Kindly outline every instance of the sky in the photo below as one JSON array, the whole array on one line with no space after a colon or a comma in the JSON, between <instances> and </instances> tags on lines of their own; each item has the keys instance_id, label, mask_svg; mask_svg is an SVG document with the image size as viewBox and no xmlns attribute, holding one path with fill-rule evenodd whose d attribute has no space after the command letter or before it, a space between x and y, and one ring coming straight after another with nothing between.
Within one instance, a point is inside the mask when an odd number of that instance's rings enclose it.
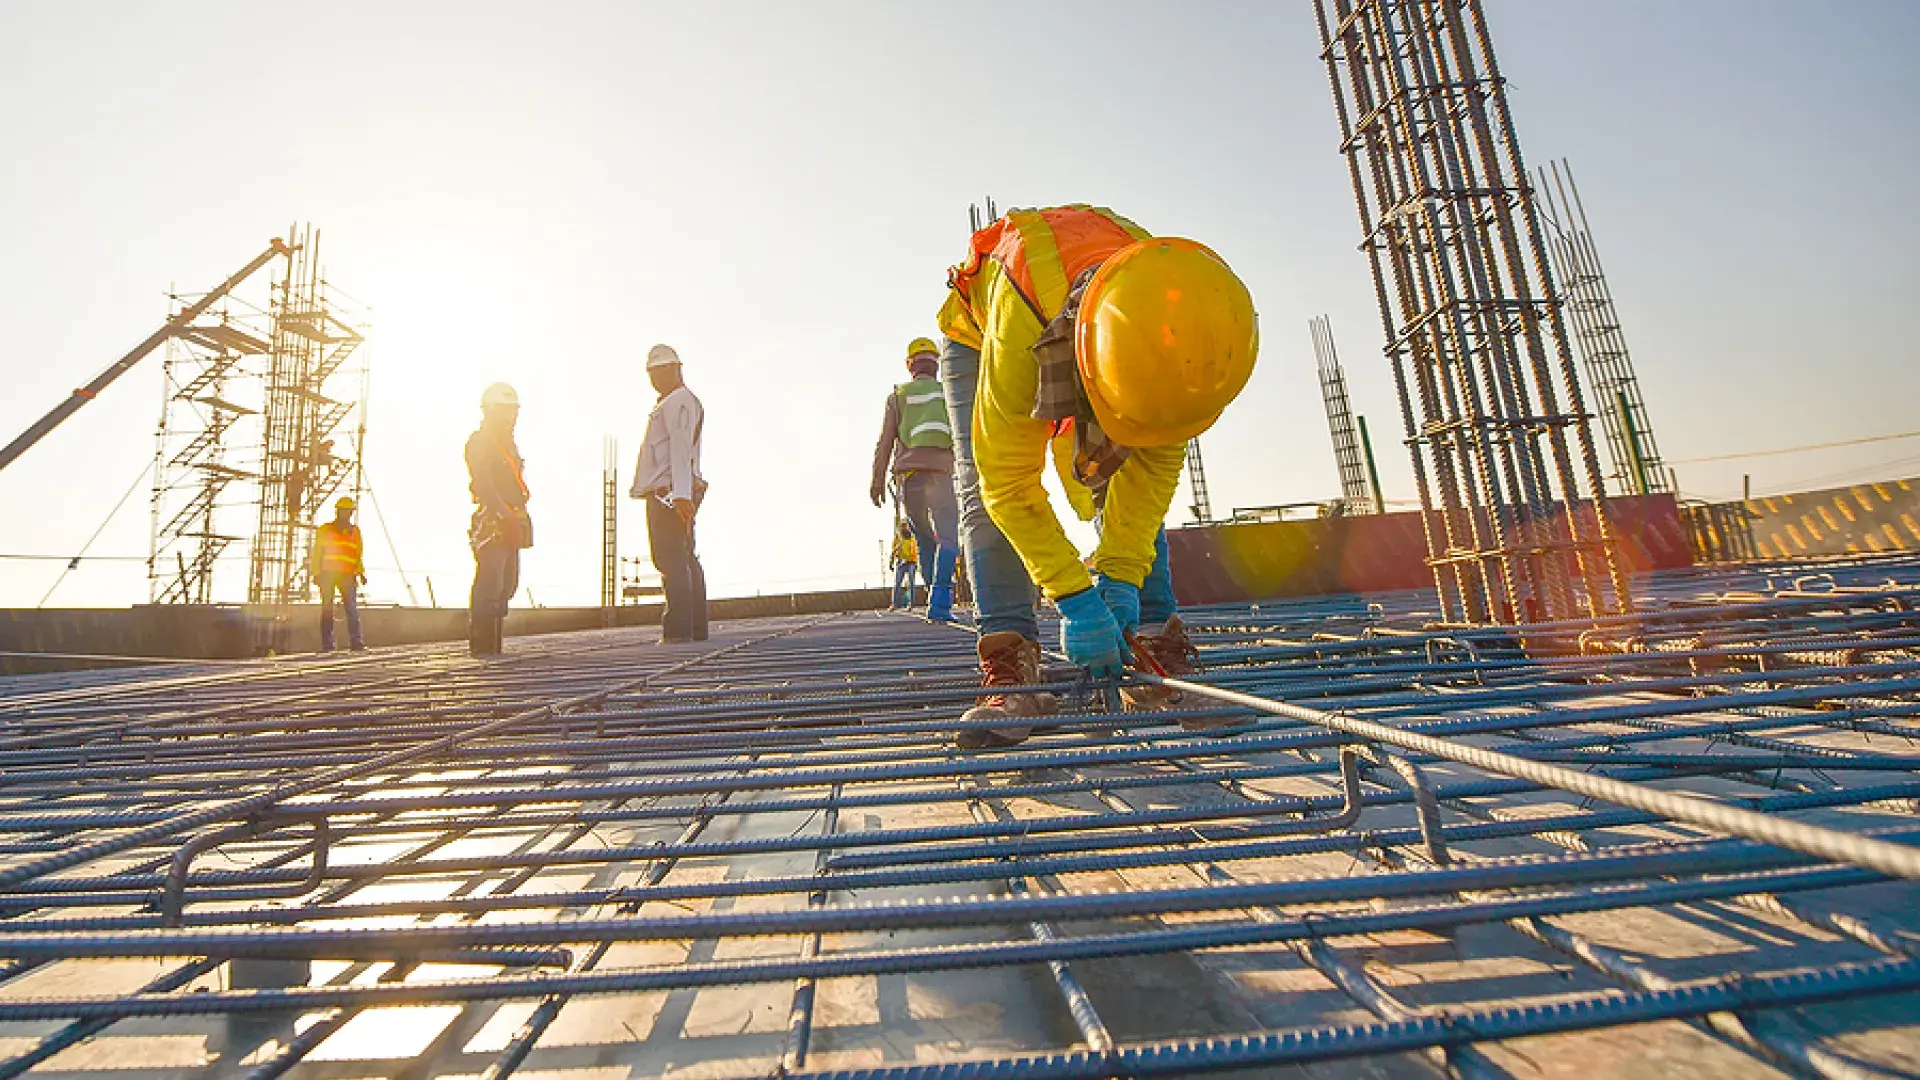
<instances>
[{"instance_id":1,"label":"sky","mask_svg":"<svg viewBox=\"0 0 1920 1080\"><path fill-rule=\"evenodd\" d=\"M516 385L538 545L526 554L520 603L597 603L602 438L620 439L624 491L652 397L641 368L651 343L673 343L707 409L700 547L715 596L878 584L889 517L866 502L870 454L906 341L932 332L947 267L965 251L966 206L991 194L1001 207L1090 202L1217 249L1250 285L1264 344L1250 387L1202 441L1216 512L1339 494L1306 321L1329 314L1359 412L1369 416L1388 500L1414 495L1310 2L980 2L964 6L910 2L142 4L0 4L0 437L8 439L160 325L169 288L205 290L299 220L320 227L327 278L370 307L368 473L383 513L369 525L370 601L462 604L471 575L462 446L487 383ZM1734 498L1748 473L1757 494L1920 473L1920 438L1716 463L1693 459L1912 431L1920 396L1920 350L1904 326L1920 288L1920 209L1911 193L1920 168L1920 6L1904 0L1487 1L1487 12L1528 162L1572 161L1661 447L1689 498ZM162 367L153 357L0 475L0 607L36 605L94 532L90 558L58 584L51 606L117 606L146 601L150 489L134 481L153 456ZM645 555L640 505L623 505L621 553ZM245 560L222 564L219 600L243 597Z\"/></svg>"}]
</instances>

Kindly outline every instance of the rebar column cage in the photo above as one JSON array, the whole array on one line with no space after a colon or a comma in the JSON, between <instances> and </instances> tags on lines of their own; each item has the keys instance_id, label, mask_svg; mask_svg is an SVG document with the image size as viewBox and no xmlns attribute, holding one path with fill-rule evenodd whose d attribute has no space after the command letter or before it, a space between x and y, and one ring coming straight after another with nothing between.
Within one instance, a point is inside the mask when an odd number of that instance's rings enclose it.
<instances>
[{"instance_id":1,"label":"rebar column cage","mask_svg":"<svg viewBox=\"0 0 1920 1080\"><path fill-rule=\"evenodd\" d=\"M253 603L282 604L306 599L311 586L305 560L318 509L344 485L359 490L358 447L337 446L336 434L357 403L356 380L344 376L365 374L345 369L364 339L346 312L346 300L322 277L318 230L298 225L289 233L294 255L289 259L285 278L275 287L272 306L273 330L265 400L265 436L258 524L252 548L248 600Z\"/></svg>"},{"instance_id":2,"label":"rebar column cage","mask_svg":"<svg viewBox=\"0 0 1920 1080\"><path fill-rule=\"evenodd\" d=\"M1444 619L1469 623L1524 623L1591 617L1630 609L1624 569L1617 557L1601 473L1522 158L1481 4L1475 0L1315 0L1319 29L1384 328Z\"/></svg>"},{"instance_id":3,"label":"rebar column cage","mask_svg":"<svg viewBox=\"0 0 1920 1080\"><path fill-rule=\"evenodd\" d=\"M1196 524L1209 524L1214 520L1208 484L1199 439L1189 440L1186 450L1186 461L1191 499L1190 511Z\"/></svg>"},{"instance_id":4,"label":"rebar column cage","mask_svg":"<svg viewBox=\"0 0 1920 1080\"><path fill-rule=\"evenodd\" d=\"M259 475L255 468L260 440L258 398L259 358L269 353L270 322L265 309L230 296L168 341L163 372L163 399L154 473L148 570L150 603L207 604L215 600L215 568L228 546L245 539L232 517L243 508L222 502L229 488L239 483L251 491ZM176 294L169 298L176 314L196 297Z\"/></svg>"},{"instance_id":5,"label":"rebar column cage","mask_svg":"<svg viewBox=\"0 0 1920 1080\"><path fill-rule=\"evenodd\" d=\"M1329 319L1323 316L1308 320L1318 365L1318 371L1346 512L1364 514L1379 513L1382 509L1374 505L1367 467L1356 430L1344 373L1336 353Z\"/></svg>"},{"instance_id":6,"label":"rebar column cage","mask_svg":"<svg viewBox=\"0 0 1920 1080\"><path fill-rule=\"evenodd\" d=\"M605 626L613 626L614 609L618 602L618 484L619 472L617 439L606 436L603 441L602 502L601 601Z\"/></svg>"},{"instance_id":7,"label":"rebar column cage","mask_svg":"<svg viewBox=\"0 0 1920 1080\"><path fill-rule=\"evenodd\" d=\"M1626 494L1676 491L1673 474L1659 453L1634 366L1570 165L1563 159L1538 170L1542 217L1548 227L1549 248L1566 310L1587 374L1610 453L1616 490Z\"/></svg>"}]
</instances>

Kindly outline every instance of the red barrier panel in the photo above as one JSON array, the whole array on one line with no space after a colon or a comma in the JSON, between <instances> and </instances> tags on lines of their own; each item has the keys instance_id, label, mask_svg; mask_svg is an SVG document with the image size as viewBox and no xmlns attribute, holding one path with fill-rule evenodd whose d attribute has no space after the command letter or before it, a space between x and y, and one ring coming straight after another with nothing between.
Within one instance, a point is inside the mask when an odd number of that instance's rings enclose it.
<instances>
[{"instance_id":1,"label":"red barrier panel","mask_svg":"<svg viewBox=\"0 0 1920 1080\"><path fill-rule=\"evenodd\" d=\"M1176 593L1184 605L1433 587L1419 512L1183 528L1168 531ZM1632 572L1691 566L1692 555L1673 495L1661 494L1610 499L1608 504L1621 538L1620 549ZM1582 505L1583 516L1591 523L1591 505Z\"/></svg>"}]
</instances>

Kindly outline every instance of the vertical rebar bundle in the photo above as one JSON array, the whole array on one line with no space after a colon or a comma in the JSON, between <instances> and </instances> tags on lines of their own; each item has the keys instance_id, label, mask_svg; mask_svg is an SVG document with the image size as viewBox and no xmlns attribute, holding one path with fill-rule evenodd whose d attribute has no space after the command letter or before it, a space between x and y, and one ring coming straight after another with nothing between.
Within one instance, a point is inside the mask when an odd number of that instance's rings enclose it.
<instances>
[{"instance_id":1,"label":"vertical rebar bundle","mask_svg":"<svg viewBox=\"0 0 1920 1080\"><path fill-rule=\"evenodd\" d=\"M1188 442L1186 457L1191 498L1190 510L1195 522L1199 524L1208 524L1214 520L1207 480L1199 441L1196 437Z\"/></svg>"},{"instance_id":2,"label":"vertical rebar bundle","mask_svg":"<svg viewBox=\"0 0 1920 1080\"><path fill-rule=\"evenodd\" d=\"M1345 507L1348 513L1370 514L1382 511L1374 502L1367 465L1356 430L1343 369L1337 356L1329 319L1323 316L1308 320L1318 364L1318 370Z\"/></svg>"},{"instance_id":3,"label":"vertical rebar bundle","mask_svg":"<svg viewBox=\"0 0 1920 1080\"><path fill-rule=\"evenodd\" d=\"M1659 453L1626 340L1597 252L1584 206L1569 164L1563 160L1538 170L1542 215L1548 226L1549 245L1575 341L1584 363L1613 463L1612 477L1621 493L1674 492L1673 475Z\"/></svg>"},{"instance_id":4,"label":"vertical rebar bundle","mask_svg":"<svg viewBox=\"0 0 1920 1080\"><path fill-rule=\"evenodd\" d=\"M1548 258L1486 22L1478 0L1315 0L1321 38L1407 436L1444 618L1472 623L1525 623L1590 617L1631 608L1624 569L1616 557L1600 469L1565 327L1555 301Z\"/></svg>"},{"instance_id":5,"label":"vertical rebar bundle","mask_svg":"<svg viewBox=\"0 0 1920 1080\"><path fill-rule=\"evenodd\" d=\"M358 449L338 446L334 435L355 406L354 395L330 383L363 341L361 333L340 315L340 303L321 274L318 230L296 226L290 241L295 250L283 281L275 287L272 307L273 329L265 399L265 437L258 522L251 553L249 602L281 605L306 598L310 587L305 562L316 515L326 500L357 472Z\"/></svg>"},{"instance_id":6,"label":"vertical rebar bundle","mask_svg":"<svg viewBox=\"0 0 1920 1080\"><path fill-rule=\"evenodd\" d=\"M603 441L602 506L603 516L601 563L601 606L608 626L613 625L614 609L618 601L618 553L617 540L619 463L617 439L606 437Z\"/></svg>"}]
</instances>

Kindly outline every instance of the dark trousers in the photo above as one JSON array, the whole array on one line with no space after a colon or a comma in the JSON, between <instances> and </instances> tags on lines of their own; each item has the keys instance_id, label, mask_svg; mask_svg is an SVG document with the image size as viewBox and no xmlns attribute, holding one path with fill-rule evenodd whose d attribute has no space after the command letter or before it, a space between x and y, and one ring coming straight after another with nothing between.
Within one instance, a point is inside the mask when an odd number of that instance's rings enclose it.
<instances>
[{"instance_id":1,"label":"dark trousers","mask_svg":"<svg viewBox=\"0 0 1920 1080\"><path fill-rule=\"evenodd\" d=\"M943 550L953 551L957 559L960 545L959 511L953 475L946 473L918 471L904 478L901 489L904 516L914 536L918 551L918 568L921 579L930 588L941 585L952 586L950 571L947 580L940 579L938 555Z\"/></svg>"},{"instance_id":2,"label":"dark trousers","mask_svg":"<svg viewBox=\"0 0 1920 1080\"><path fill-rule=\"evenodd\" d=\"M651 558L661 577L666 599L661 632L663 637L702 640L708 637L707 593L704 572L696 553L693 527L684 525L675 511L654 498L645 500Z\"/></svg>"},{"instance_id":3,"label":"dark trousers","mask_svg":"<svg viewBox=\"0 0 1920 1080\"><path fill-rule=\"evenodd\" d=\"M357 601L357 579L350 575L323 573L315 578L321 602L320 629L323 652L335 649L334 616L334 600L337 593L344 608L350 646L357 648L363 644Z\"/></svg>"},{"instance_id":4,"label":"dark trousers","mask_svg":"<svg viewBox=\"0 0 1920 1080\"><path fill-rule=\"evenodd\" d=\"M485 544L476 551L476 572L470 596L469 612L472 619L499 619L505 616L510 602L518 587L520 549L513 544L498 541Z\"/></svg>"}]
</instances>

